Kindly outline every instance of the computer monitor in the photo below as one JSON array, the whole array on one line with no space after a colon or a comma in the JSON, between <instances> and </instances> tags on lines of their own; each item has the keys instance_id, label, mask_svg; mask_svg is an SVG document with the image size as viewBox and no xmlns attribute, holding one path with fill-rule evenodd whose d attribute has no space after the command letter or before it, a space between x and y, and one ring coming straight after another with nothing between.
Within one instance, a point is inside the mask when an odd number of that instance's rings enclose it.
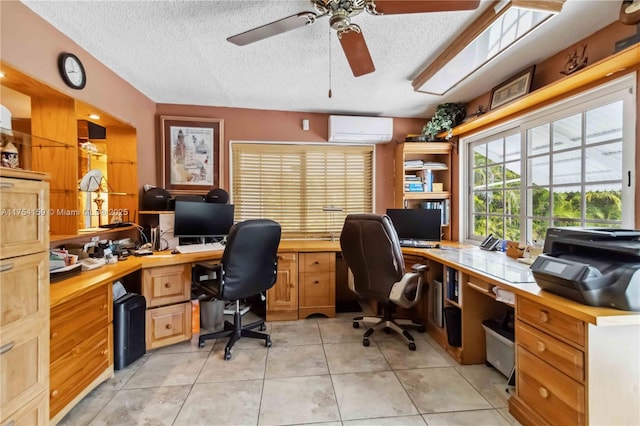
<instances>
[{"instance_id":1,"label":"computer monitor","mask_svg":"<svg viewBox=\"0 0 640 426\"><path fill-rule=\"evenodd\" d=\"M412 239L432 241L441 241L441 209L418 209L387 209L386 213L390 218L400 239Z\"/></svg>"},{"instance_id":2,"label":"computer monitor","mask_svg":"<svg viewBox=\"0 0 640 426\"><path fill-rule=\"evenodd\" d=\"M174 236L182 238L187 237L224 237L228 234L234 220L234 205L230 204L221 204L191 201L184 201L176 200L175 208Z\"/></svg>"}]
</instances>

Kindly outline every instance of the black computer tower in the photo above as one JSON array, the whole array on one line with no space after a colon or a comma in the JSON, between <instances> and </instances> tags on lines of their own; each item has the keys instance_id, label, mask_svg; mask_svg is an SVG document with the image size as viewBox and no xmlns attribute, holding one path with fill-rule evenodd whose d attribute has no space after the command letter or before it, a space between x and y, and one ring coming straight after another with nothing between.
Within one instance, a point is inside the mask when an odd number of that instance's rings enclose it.
<instances>
[{"instance_id":1,"label":"black computer tower","mask_svg":"<svg viewBox=\"0 0 640 426\"><path fill-rule=\"evenodd\" d=\"M114 335L114 366L115 370L120 370L142 356L146 353L145 328L146 300L142 295L130 293L128 293L114 301L113 319Z\"/></svg>"}]
</instances>

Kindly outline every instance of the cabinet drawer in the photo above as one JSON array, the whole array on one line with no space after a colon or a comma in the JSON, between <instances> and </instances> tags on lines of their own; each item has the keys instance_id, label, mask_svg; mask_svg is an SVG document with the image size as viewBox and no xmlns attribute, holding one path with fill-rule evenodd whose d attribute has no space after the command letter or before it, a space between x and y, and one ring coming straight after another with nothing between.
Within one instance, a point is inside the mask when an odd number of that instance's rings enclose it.
<instances>
[{"instance_id":1,"label":"cabinet drawer","mask_svg":"<svg viewBox=\"0 0 640 426\"><path fill-rule=\"evenodd\" d=\"M577 319L528 299L522 297L518 297L517 316L521 319L548 332L584 347L585 343L585 326L583 322Z\"/></svg>"},{"instance_id":2,"label":"cabinet drawer","mask_svg":"<svg viewBox=\"0 0 640 426\"><path fill-rule=\"evenodd\" d=\"M180 304L147 310L146 315L146 338L147 350L153 349L190 339L192 335L191 322L191 303L188 302Z\"/></svg>"},{"instance_id":3,"label":"cabinet drawer","mask_svg":"<svg viewBox=\"0 0 640 426\"><path fill-rule=\"evenodd\" d=\"M5 259L11 257L45 251L49 250L49 233L48 218L49 213L48 190L49 186L47 182L0 177L0 188L2 192L0 199L0 209L3 213L0 223L0 234L2 238L0 245L0 258Z\"/></svg>"},{"instance_id":4,"label":"cabinet drawer","mask_svg":"<svg viewBox=\"0 0 640 426\"><path fill-rule=\"evenodd\" d=\"M101 331L107 330L109 322L109 303L107 291L111 291L106 285L102 285L75 299L57 306L51 310L50 350L52 363L65 355L68 351L95 334Z\"/></svg>"},{"instance_id":5,"label":"cabinet drawer","mask_svg":"<svg viewBox=\"0 0 640 426\"><path fill-rule=\"evenodd\" d=\"M331 272L335 271L335 253L331 252L327 252L325 253L300 253L299 272L303 273L308 272Z\"/></svg>"},{"instance_id":6,"label":"cabinet drawer","mask_svg":"<svg viewBox=\"0 0 640 426\"><path fill-rule=\"evenodd\" d=\"M549 365L518 345L517 350L517 392L521 400L552 425L585 425L585 389L582 385Z\"/></svg>"},{"instance_id":7,"label":"cabinet drawer","mask_svg":"<svg viewBox=\"0 0 640 426\"><path fill-rule=\"evenodd\" d=\"M45 317L49 314L48 252L1 260L0 262L0 307L0 328L5 327L38 314Z\"/></svg>"},{"instance_id":8,"label":"cabinet drawer","mask_svg":"<svg viewBox=\"0 0 640 426\"><path fill-rule=\"evenodd\" d=\"M535 329L517 320L516 331L518 344L530 352L579 382L584 380L584 353L577 349Z\"/></svg>"},{"instance_id":9,"label":"cabinet drawer","mask_svg":"<svg viewBox=\"0 0 640 426\"><path fill-rule=\"evenodd\" d=\"M49 406L48 402L49 398L48 392L44 391L38 396L21 407L17 411L5 416L5 410L2 411L2 426L25 426L44 425L49 424Z\"/></svg>"},{"instance_id":10,"label":"cabinet drawer","mask_svg":"<svg viewBox=\"0 0 640 426\"><path fill-rule=\"evenodd\" d=\"M178 265L174 266L159 267L143 270L143 295L145 296L148 307L161 306L185 301L190 299L191 284L191 272L190 265Z\"/></svg>"},{"instance_id":11,"label":"cabinet drawer","mask_svg":"<svg viewBox=\"0 0 640 426\"><path fill-rule=\"evenodd\" d=\"M331 306L335 306L335 289L333 272L312 272L300 274L300 282L299 305L301 307Z\"/></svg>"},{"instance_id":12,"label":"cabinet drawer","mask_svg":"<svg viewBox=\"0 0 640 426\"><path fill-rule=\"evenodd\" d=\"M87 338L75 347L67 347L65 354L58 359L52 361L50 375L50 409L52 418L109 367L110 354L109 335L110 337L109 327L106 328Z\"/></svg>"},{"instance_id":13,"label":"cabinet drawer","mask_svg":"<svg viewBox=\"0 0 640 426\"><path fill-rule=\"evenodd\" d=\"M1 351L0 358L0 404L2 415L14 412L27 401L35 397L41 392L46 391L49 381L49 339L48 320L45 316L41 318L32 318L11 326L2 328L0 332Z\"/></svg>"}]
</instances>

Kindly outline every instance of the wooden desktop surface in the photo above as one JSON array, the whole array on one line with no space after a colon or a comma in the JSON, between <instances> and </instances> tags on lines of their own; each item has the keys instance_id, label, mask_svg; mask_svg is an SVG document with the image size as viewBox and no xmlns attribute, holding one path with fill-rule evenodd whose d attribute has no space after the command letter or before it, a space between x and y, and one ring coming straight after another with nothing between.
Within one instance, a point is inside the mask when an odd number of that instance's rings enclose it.
<instances>
[{"instance_id":1,"label":"wooden desktop surface","mask_svg":"<svg viewBox=\"0 0 640 426\"><path fill-rule=\"evenodd\" d=\"M444 251L439 249L402 248L404 253L422 257L481 278L495 285L553 308L567 313L579 319L595 325L611 325L640 324L640 313L588 306L542 290L534 282L526 283L514 283L500 279L481 270L469 267L453 261L443 256ZM91 271L84 271L77 275L51 285L50 292L51 307L56 306L90 290L96 285L114 281L138 270L162 266L201 262L220 259L223 251L182 254L173 254L169 251L162 251L150 256L135 257L131 256L126 260ZM340 252L339 241L315 240L282 240L278 252ZM454 249L477 250L471 246L455 242L443 242L441 246ZM508 263L516 261L496 252L495 261Z\"/></svg>"}]
</instances>

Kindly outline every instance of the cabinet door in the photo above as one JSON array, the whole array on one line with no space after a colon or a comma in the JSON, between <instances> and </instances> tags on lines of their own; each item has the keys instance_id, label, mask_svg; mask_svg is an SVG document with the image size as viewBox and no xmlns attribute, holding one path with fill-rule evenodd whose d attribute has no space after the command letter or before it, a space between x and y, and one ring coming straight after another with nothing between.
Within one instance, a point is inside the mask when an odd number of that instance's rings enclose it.
<instances>
[{"instance_id":1,"label":"cabinet door","mask_svg":"<svg viewBox=\"0 0 640 426\"><path fill-rule=\"evenodd\" d=\"M273 287L267 291L267 320L287 320L298 319L298 278L297 253L280 253L278 256L278 271L277 280Z\"/></svg>"},{"instance_id":2,"label":"cabinet door","mask_svg":"<svg viewBox=\"0 0 640 426\"><path fill-rule=\"evenodd\" d=\"M188 265L180 265L161 267L157 267L143 270L143 288L142 292L147 302L147 307L152 307L166 305L186 301L190 299L191 284L191 267Z\"/></svg>"},{"instance_id":3,"label":"cabinet door","mask_svg":"<svg viewBox=\"0 0 640 426\"><path fill-rule=\"evenodd\" d=\"M6 258L49 250L49 230L47 218L49 217L48 186L47 182L0 177L0 188L2 192L0 199L0 209L2 216L0 223L0 234L2 238L0 245L0 258Z\"/></svg>"},{"instance_id":4,"label":"cabinet door","mask_svg":"<svg viewBox=\"0 0 640 426\"><path fill-rule=\"evenodd\" d=\"M15 412L5 417L6 413L3 409L1 422L3 426L28 426L49 424L49 403L48 405L49 396L47 392L40 393L40 395L23 406Z\"/></svg>"},{"instance_id":5,"label":"cabinet door","mask_svg":"<svg viewBox=\"0 0 640 426\"><path fill-rule=\"evenodd\" d=\"M48 254L44 252L37 254L8 259L0 261L0 307L0 328L8 327L23 320L39 316L46 320L49 314Z\"/></svg>"}]
</instances>

